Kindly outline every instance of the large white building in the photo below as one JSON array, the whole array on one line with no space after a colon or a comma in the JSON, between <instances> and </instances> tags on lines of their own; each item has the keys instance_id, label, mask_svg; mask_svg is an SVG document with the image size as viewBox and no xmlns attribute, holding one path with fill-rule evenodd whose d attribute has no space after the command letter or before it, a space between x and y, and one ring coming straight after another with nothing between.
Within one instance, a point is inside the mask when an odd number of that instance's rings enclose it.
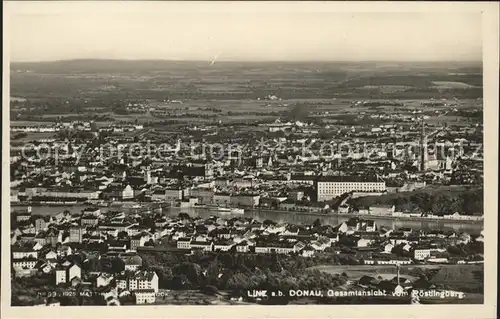
<instances>
[{"instance_id":1,"label":"large white building","mask_svg":"<svg viewBox=\"0 0 500 319\"><path fill-rule=\"evenodd\" d=\"M128 280L128 286L129 290L134 291L134 290L151 289L155 292L158 292L159 286L159 279L157 274L153 271L140 271L131 276Z\"/></svg>"},{"instance_id":2,"label":"large white building","mask_svg":"<svg viewBox=\"0 0 500 319\"><path fill-rule=\"evenodd\" d=\"M14 259L12 262L14 269L32 269L35 267L38 260L34 258L24 258L20 259Z\"/></svg>"},{"instance_id":3,"label":"large white building","mask_svg":"<svg viewBox=\"0 0 500 319\"><path fill-rule=\"evenodd\" d=\"M385 182L376 178L368 177L342 176L329 176L318 179L315 183L317 194L317 201L321 201L330 200L343 194L354 191L371 192L386 192L386 186Z\"/></svg>"},{"instance_id":4,"label":"large white building","mask_svg":"<svg viewBox=\"0 0 500 319\"><path fill-rule=\"evenodd\" d=\"M425 260L425 259L430 257L432 252L432 249L428 247L418 247L414 249L414 259L417 260Z\"/></svg>"},{"instance_id":5,"label":"large white building","mask_svg":"<svg viewBox=\"0 0 500 319\"><path fill-rule=\"evenodd\" d=\"M16 247L16 246L12 248L12 258L15 259L31 258L36 259L38 258L38 252L36 251L32 248L20 247Z\"/></svg>"}]
</instances>

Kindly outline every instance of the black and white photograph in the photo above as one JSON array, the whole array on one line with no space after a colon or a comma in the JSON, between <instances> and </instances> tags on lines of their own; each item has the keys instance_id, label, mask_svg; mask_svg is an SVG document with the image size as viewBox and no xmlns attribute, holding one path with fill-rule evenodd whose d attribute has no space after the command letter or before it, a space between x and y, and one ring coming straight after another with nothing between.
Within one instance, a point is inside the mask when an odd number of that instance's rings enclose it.
<instances>
[{"instance_id":1,"label":"black and white photograph","mask_svg":"<svg viewBox=\"0 0 500 319\"><path fill-rule=\"evenodd\" d=\"M485 276L487 263L496 268L496 247L485 249L486 239L496 243L496 230L485 233L488 223L496 223L496 195L485 201L486 179L495 178L498 154L488 154L495 170L487 170L485 139L487 121L486 108L498 109L498 104L485 103L485 12L498 10L498 2L483 9L408 11L324 10L289 10L275 2L275 9L233 9L239 5L231 2L214 5L190 3L142 2L144 10L124 10L142 3L77 1L37 2L9 2L8 37L8 102L3 104L4 150L3 221L4 244L3 284L9 284L9 307L166 306L224 306L288 306L337 305L485 305L485 285L497 279ZM490 142L498 143L498 135L489 137Z\"/></svg>"}]
</instances>

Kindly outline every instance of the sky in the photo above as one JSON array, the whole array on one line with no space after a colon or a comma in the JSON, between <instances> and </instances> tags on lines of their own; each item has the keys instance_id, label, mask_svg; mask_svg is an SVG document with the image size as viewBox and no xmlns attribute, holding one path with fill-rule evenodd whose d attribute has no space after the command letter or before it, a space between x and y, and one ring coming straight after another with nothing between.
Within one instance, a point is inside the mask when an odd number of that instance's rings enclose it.
<instances>
[{"instance_id":1,"label":"sky","mask_svg":"<svg viewBox=\"0 0 500 319\"><path fill-rule=\"evenodd\" d=\"M482 22L480 13L460 12L328 12L317 10L267 10L263 7L257 10L234 10L235 4L228 2L210 10L196 10L179 5L172 11L172 5L162 2L150 3L147 10L118 10L118 2L108 5L107 10L99 10L98 4L82 1L69 9L62 3L45 6L43 10L35 10L34 4L27 9L11 8L8 23L8 35L10 39L10 60L15 62L26 61L44 61L74 59L146 59L189 60L316 61L480 61L482 56Z\"/></svg>"}]
</instances>

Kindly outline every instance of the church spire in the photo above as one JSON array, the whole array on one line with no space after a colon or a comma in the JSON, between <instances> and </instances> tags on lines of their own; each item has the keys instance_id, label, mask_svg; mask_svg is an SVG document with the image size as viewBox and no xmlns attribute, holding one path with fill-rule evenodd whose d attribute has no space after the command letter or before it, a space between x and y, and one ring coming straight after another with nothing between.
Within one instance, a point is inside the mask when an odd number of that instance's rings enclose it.
<instances>
[{"instance_id":1,"label":"church spire","mask_svg":"<svg viewBox=\"0 0 500 319\"><path fill-rule=\"evenodd\" d=\"M427 152L427 138L425 134L425 123L423 119L422 120L422 126L420 142L420 170L424 172L427 168L428 155Z\"/></svg>"}]
</instances>

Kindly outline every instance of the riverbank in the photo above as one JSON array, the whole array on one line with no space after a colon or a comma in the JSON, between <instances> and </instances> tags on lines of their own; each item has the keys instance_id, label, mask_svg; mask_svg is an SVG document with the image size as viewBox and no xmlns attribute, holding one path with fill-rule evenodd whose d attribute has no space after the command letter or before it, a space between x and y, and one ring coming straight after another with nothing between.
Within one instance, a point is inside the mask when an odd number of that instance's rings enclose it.
<instances>
[{"instance_id":1,"label":"riverbank","mask_svg":"<svg viewBox=\"0 0 500 319\"><path fill-rule=\"evenodd\" d=\"M233 214L221 213L203 208L183 208L169 207L156 204L146 206L139 208L132 208L128 207L138 203L128 203L127 207L114 206L112 207L100 207L101 211L105 212L109 210L118 211L122 211L128 213L139 213L142 211L148 211L157 213L161 213L167 216L176 216L182 212L194 217L208 218L211 216L218 216L224 218L241 217L252 218L259 221L270 220L280 223L286 223L299 225L310 224L319 219L323 225L337 225L354 217L359 217L376 221L377 227L385 227L391 229L397 229L402 227L415 229L432 230L439 230L461 232L466 232L472 235L479 235L484 227L483 222L472 222L459 220L437 219L431 219L425 218L415 219L414 217L403 219L390 216L382 216L358 215L333 213L329 214L258 209L259 210L245 210L244 214ZM45 206L32 206L32 214L45 215L55 215L66 210L72 213L80 213L84 209L89 207L86 205L56 206L52 207L44 205ZM21 206L13 204L10 211L27 211L26 206Z\"/></svg>"},{"instance_id":2,"label":"riverbank","mask_svg":"<svg viewBox=\"0 0 500 319\"><path fill-rule=\"evenodd\" d=\"M349 218L358 217L363 219L372 220L381 219L385 220L406 221L437 221L460 223L482 224L484 221L482 218L472 219L450 218L433 216L432 217L412 216L396 215L398 216L390 215L379 215L365 214L343 213L337 213L333 212L329 213L302 212L294 211L280 210L258 209L254 209L249 211L260 212L281 213L285 214L300 215L314 216L321 217L329 216L336 217L345 217Z\"/></svg>"},{"instance_id":3,"label":"riverbank","mask_svg":"<svg viewBox=\"0 0 500 319\"><path fill-rule=\"evenodd\" d=\"M79 205L89 205L84 202L72 201L40 201L36 202L20 202L12 203L11 208L12 206L19 207L29 207L27 206L36 207L61 207Z\"/></svg>"},{"instance_id":4,"label":"riverbank","mask_svg":"<svg viewBox=\"0 0 500 319\"><path fill-rule=\"evenodd\" d=\"M374 220L381 219L385 220L404 221L438 222L446 222L470 224L483 224L484 221L483 216L463 216L459 217L445 216L431 216L425 217L421 216L395 215L384 215L364 214L331 212L325 213L298 211L253 208L255 209L245 209L245 212L254 213L263 213L297 215L320 217L340 217L351 218L356 217L369 220ZM85 206L90 205L85 203L67 202L48 202L46 203L13 203L10 207L25 207L29 206L34 207L62 207ZM159 207L154 207L159 204L153 203L139 203L123 202L124 206L148 210L153 209L157 209L161 206L162 209L180 208L171 206L165 207L159 205ZM203 207L191 207L192 210L207 210L211 212L216 212L218 211L210 208L212 207ZM114 202L114 207L121 206Z\"/></svg>"}]
</instances>

